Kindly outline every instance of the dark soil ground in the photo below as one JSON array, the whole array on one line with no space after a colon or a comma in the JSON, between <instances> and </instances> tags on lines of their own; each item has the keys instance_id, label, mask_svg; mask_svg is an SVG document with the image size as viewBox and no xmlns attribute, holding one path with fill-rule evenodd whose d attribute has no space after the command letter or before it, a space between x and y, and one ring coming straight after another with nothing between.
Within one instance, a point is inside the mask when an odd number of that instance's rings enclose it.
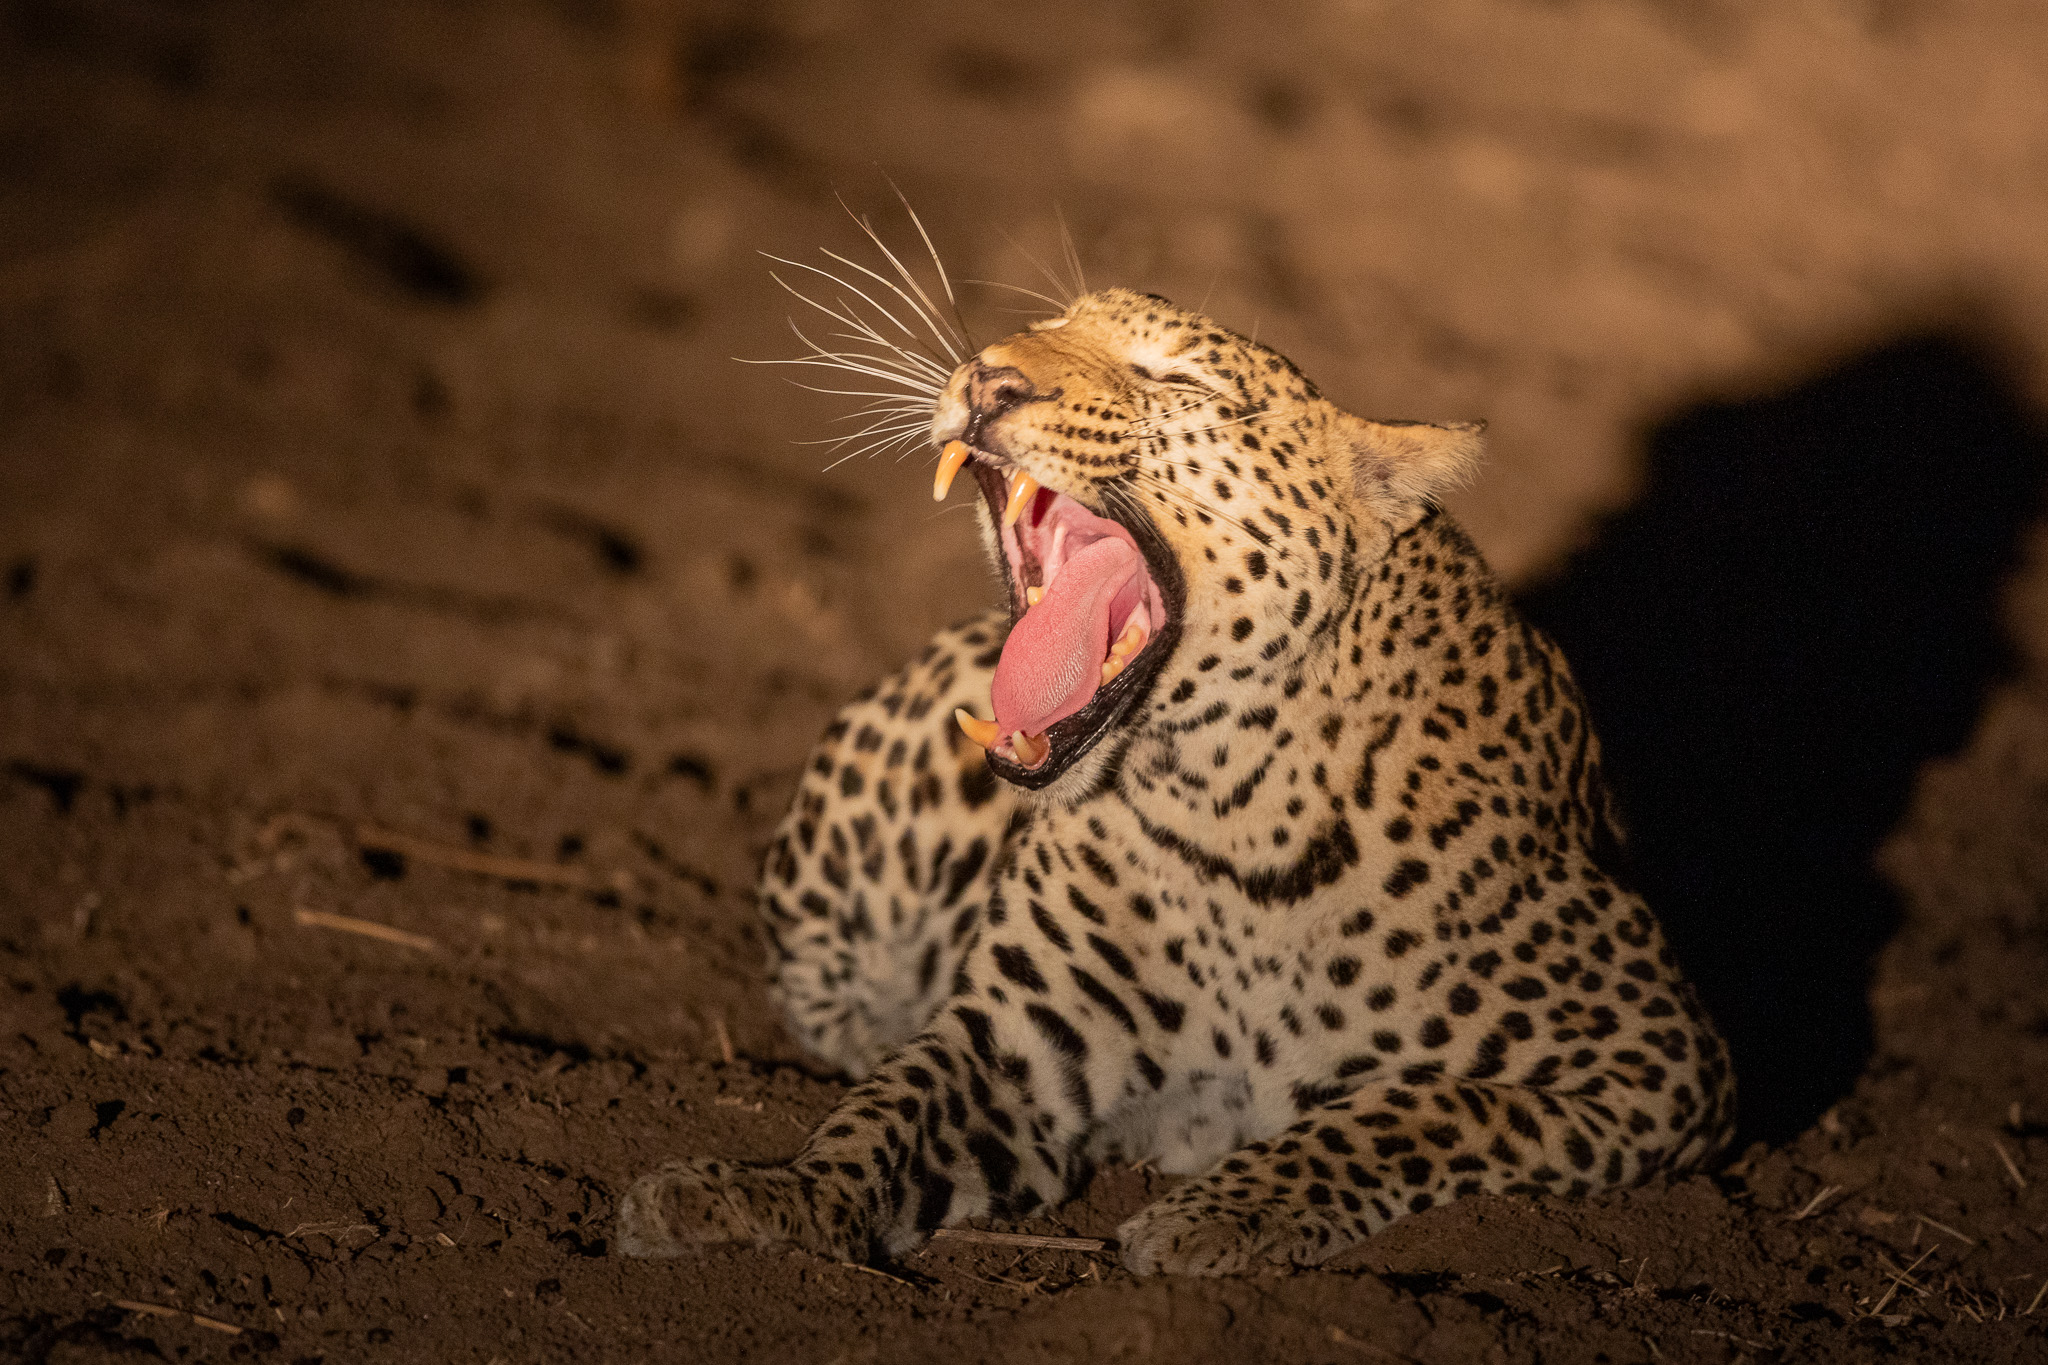
<instances>
[{"instance_id":1,"label":"dark soil ground","mask_svg":"<svg viewBox=\"0 0 2048 1365\"><path fill-rule=\"evenodd\" d=\"M30 1359L537 1360L2015 1361L2048 1359L2048 581L2039 511L2048 313L2048 22L2034 4L1460 1L1284 7L786 3L191 3L0 1L0 988L0 1346ZM889 177L919 206L956 275L1041 286L1065 217L1092 280L1155 288L1282 346L1345 405L1378 415L1491 418L1493 462L1454 509L1581 661L1660 902L1733 1042L1748 1096L1743 1144L1717 1172L1573 1204L1473 1199L1408 1220L1325 1270L1221 1282L1135 1281L1105 1255L941 1243L888 1267L741 1254L645 1265L606 1254L613 1201L635 1173L672 1154L788 1155L842 1088L798 1059L766 1003L749 884L806 748L834 708L987 592L967 516L929 503L925 456L824 466L834 407L728 359L793 353L765 261L861 246L835 191L907 245ZM1158 1176L1118 1169L1033 1231L1104 1236L1157 1192ZM1013 298L980 291L968 305L985 338L1014 325Z\"/></svg>"}]
</instances>

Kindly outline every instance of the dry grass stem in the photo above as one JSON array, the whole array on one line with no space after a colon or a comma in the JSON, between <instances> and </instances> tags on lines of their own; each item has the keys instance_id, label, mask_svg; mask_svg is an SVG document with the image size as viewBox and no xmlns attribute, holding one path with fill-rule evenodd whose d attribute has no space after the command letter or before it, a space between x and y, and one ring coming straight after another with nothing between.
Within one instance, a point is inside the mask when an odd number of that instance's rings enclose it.
<instances>
[{"instance_id":1,"label":"dry grass stem","mask_svg":"<svg viewBox=\"0 0 2048 1365\"><path fill-rule=\"evenodd\" d=\"M1919 1224L1923 1224L1957 1240L1970 1247L1976 1247L1977 1241L1958 1230L1928 1216L1917 1212L1914 1216Z\"/></svg>"},{"instance_id":2,"label":"dry grass stem","mask_svg":"<svg viewBox=\"0 0 2048 1365\"><path fill-rule=\"evenodd\" d=\"M997 1232L960 1228L937 1229L932 1239L996 1246L1092 1252L1103 1251L1107 1245L1105 1239L1049 1236Z\"/></svg>"},{"instance_id":3,"label":"dry grass stem","mask_svg":"<svg viewBox=\"0 0 2048 1365\"><path fill-rule=\"evenodd\" d=\"M245 1330L240 1326L194 1312L168 1306L114 1298L111 1303L124 1310L159 1317L188 1319L199 1326L229 1335L240 1335Z\"/></svg>"},{"instance_id":4,"label":"dry grass stem","mask_svg":"<svg viewBox=\"0 0 2048 1365\"><path fill-rule=\"evenodd\" d=\"M1841 1192L1842 1187L1837 1185L1825 1185L1798 1211L1790 1216L1789 1221L1800 1221L1816 1213L1822 1204Z\"/></svg>"},{"instance_id":5,"label":"dry grass stem","mask_svg":"<svg viewBox=\"0 0 2048 1365\"><path fill-rule=\"evenodd\" d=\"M1916 1293L1924 1296L1925 1291L1911 1279L1912 1273L1933 1253L1934 1247L1929 1247L1910 1265L1903 1270L1893 1269L1891 1278L1892 1282L1884 1294L1869 1311L1869 1316L1876 1317L1881 1315L1901 1286L1909 1287Z\"/></svg>"},{"instance_id":6,"label":"dry grass stem","mask_svg":"<svg viewBox=\"0 0 2048 1365\"><path fill-rule=\"evenodd\" d=\"M2031 1316L2040 1305L2044 1297L2048 1297L2048 1279L2044 1279L2044 1282L2026 1309L2019 1316Z\"/></svg>"},{"instance_id":7,"label":"dry grass stem","mask_svg":"<svg viewBox=\"0 0 2048 1365\"><path fill-rule=\"evenodd\" d=\"M379 923L348 916L295 907L293 914L295 922L302 927L318 927L351 933L426 952L438 952L438 945L434 939Z\"/></svg>"},{"instance_id":8,"label":"dry grass stem","mask_svg":"<svg viewBox=\"0 0 2048 1365\"><path fill-rule=\"evenodd\" d=\"M743 1109L755 1113L763 1112L764 1102L759 1100L750 1101L738 1096L728 1096L722 1095L714 1099L714 1106Z\"/></svg>"},{"instance_id":9,"label":"dry grass stem","mask_svg":"<svg viewBox=\"0 0 2048 1365\"><path fill-rule=\"evenodd\" d=\"M848 1261L838 1262L843 1267L882 1278L914 1290L920 1288L916 1284L873 1267L863 1265Z\"/></svg>"},{"instance_id":10,"label":"dry grass stem","mask_svg":"<svg viewBox=\"0 0 2048 1365\"><path fill-rule=\"evenodd\" d=\"M2003 1163L2016 1188L2023 1190L2027 1188L2028 1183L2019 1169L2014 1159L1997 1139L1991 1139L1991 1145Z\"/></svg>"},{"instance_id":11,"label":"dry grass stem","mask_svg":"<svg viewBox=\"0 0 2048 1365\"><path fill-rule=\"evenodd\" d=\"M306 1223L298 1225L285 1235L286 1241L305 1235L318 1235L327 1237L337 1242L355 1233L362 1232L370 1233L373 1241L381 1236L381 1230L371 1224L338 1222Z\"/></svg>"},{"instance_id":12,"label":"dry grass stem","mask_svg":"<svg viewBox=\"0 0 2048 1365\"><path fill-rule=\"evenodd\" d=\"M736 1052L722 1014L713 1017L713 1026L723 1063L729 1066L736 1062Z\"/></svg>"},{"instance_id":13,"label":"dry grass stem","mask_svg":"<svg viewBox=\"0 0 2048 1365\"><path fill-rule=\"evenodd\" d=\"M533 860L495 856L438 844L366 824L356 829L356 840L361 847L395 853L424 864L515 882L526 882L581 890L601 889L601 881L588 870Z\"/></svg>"}]
</instances>

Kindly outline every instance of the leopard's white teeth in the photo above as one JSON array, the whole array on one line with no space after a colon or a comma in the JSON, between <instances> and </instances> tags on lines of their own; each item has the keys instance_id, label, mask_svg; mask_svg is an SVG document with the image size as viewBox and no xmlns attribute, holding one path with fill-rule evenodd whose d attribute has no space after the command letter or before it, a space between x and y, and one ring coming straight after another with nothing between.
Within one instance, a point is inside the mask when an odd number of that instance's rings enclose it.
<instances>
[{"instance_id":1,"label":"leopard's white teeth","mask_svg":"<svg viewBox=\"0 0 2048 1365\"><path fill-rule=\"evenodd\" d=\"M1041 586L1030 586L1025 589L1025 597L1027 604L1027 608L1036 607L1044 597L1046 589Z\"/></svg>"},{"instance_id":2,"label":"leopard's white teeth","mask_svg":"<svg viewBox=\"0 0 2048 1365\"><path fill-rule=\"evenodd\" d=\"M1112 658L1126 659L1143 648L1149 635L1142 619L1143 605L1139 605L1127 620L1116 641L1111 644L1109 653Z\"/></svg>"},{"instance_id":3,"label":"leopard's white teeth","mask_svg":"<svg viewBox=\"0 0 2048 1365\"><path fill-rule=\"evenodd\" d=\"M1123 671L1133 656L1143 648L1149 637L1146 627L1144 606L1142 602L1132 613L1116 641L1111 644L1108 655L1101 666L1100 682L1106 684Z\"/></svg>"},{"instance_id":4,"label":"leopard's white teeth","mask_svg":"<svg viewBox=\"0 0 2048 1365\"><path fill-rule=\"evenodd\" d=\"M1030 736L1020 730L1011 732L1010 746L1017 762L1022 766L1032 768L1042 763L1049 753L1049 742L1046 735Z\"/></svg>"},{"instance_id":5,"label":"leopard's white teeth","mask_svg":"<svg viewBox=\"0 0 2048 1365\"><path fill-rule=\"evenodd\" d=\"M985 750L993 748L1000 740L1000 726L993 720L982 720L974 716L964 708L956 708L955 719L963 733L971 740Z\"/></svg>"},{"instance_id":6,"label":"leopard's white teeth","mask_svg":"<svg viewBox=\"0 0 2048 1365\"><path fill-rule=\"evenodd\" d=\"M934 501L944 501L957 474L971 456L972 451L964 442L956 439L946 443L935 475L933 493Z\"/></svg>"},{"instance_id":7,"label":"leopard's white teeth","mask_svg":"<svg viewBox=\"0 0 2048 1365\"><path fill-rule=\"evenodd\" d=\"M1040 486L1032 476L1020 470L1016 473L1009 498L1002 517L1002 526L1009 527L1014 525Z\"/></svg>"},{"instance_id":8,"label":"leopard's white teeth","mask_svg":"<svg viewBox=\"0 0 2048 1365\"><path fill-rule=\"evenodd\" d=\"M961 706L955 710L955 720L964 734L983 749L1008 757L1024 767L1036 767L1048 756L1050 748L1049 738L1043 733L1032 737L1020 730L1013 731L1006 742L1002 737L999 724L993 720L981 720Z\"/></svg>"}]
</instances>

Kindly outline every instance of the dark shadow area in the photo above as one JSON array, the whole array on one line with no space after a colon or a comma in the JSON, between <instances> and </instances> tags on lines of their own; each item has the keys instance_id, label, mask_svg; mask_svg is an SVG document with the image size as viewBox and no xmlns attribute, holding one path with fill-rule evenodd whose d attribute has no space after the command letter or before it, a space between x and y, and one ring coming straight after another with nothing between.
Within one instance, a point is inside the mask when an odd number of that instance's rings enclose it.
<instances>
[{"instance_id":1,"label":"dark shadow area","mask_svg":"<svg viewBox=\"0 0 2048 1365\"><path fill-rule=\"evenodd\" d=\"M1871 867L1872 852L1903 812L1919 765L1964 744L1990 684L2009 667L1996 601L2023 527L2037 512L2048 444L2041 426L1977 349L1946 337L1919 337L1888 345L1778 393L1693 408L1651 432L1646 493L1554 582L1524 599L1524 610L1562 644L1588 697L1630 833L1638 878L1732 1047L1740 1092L1741 1141L1789 1139L1853 1087L1873 1048L1867 993L1873 955L1898 925L1899 907Z\"/></svg>"}]
</instances>

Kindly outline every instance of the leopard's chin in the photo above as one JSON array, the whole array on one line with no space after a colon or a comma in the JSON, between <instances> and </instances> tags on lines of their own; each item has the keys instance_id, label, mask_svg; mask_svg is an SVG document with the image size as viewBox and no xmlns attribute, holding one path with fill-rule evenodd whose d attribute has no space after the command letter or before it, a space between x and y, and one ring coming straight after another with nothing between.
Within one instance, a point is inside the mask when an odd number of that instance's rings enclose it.
<instances>
[{"instance_id":1,"label":"leopard's chin","mask_svg":"<svg viewBox=\"0 0 2048 1365\"><path fill-rule=\"evenodd\" d=\"M1091 651L1068 666L1099 669L1101 680L1078 706L1056 705L1054 718L1040 730L1005 734L998 722L984 722L981 735L990 771L1008 783L1035 792L1056 783L1145 704L1155 682L1179 641L1185 598L1185 580L1178 561L1149 519L1110 500L1099 514L1059 492L1040 486L996 457L976 451L968 463L996 527L1013 637L1067 562L1094 541L1120 537L1136 550L1142 566L1126 580L1115 604L1108 607L1110 642L1100 660ZM999 665L995 710L1003 716L1002 669ZM1014 507L1021 486L1023 505Z\"/></svg>"}]
</instances>

